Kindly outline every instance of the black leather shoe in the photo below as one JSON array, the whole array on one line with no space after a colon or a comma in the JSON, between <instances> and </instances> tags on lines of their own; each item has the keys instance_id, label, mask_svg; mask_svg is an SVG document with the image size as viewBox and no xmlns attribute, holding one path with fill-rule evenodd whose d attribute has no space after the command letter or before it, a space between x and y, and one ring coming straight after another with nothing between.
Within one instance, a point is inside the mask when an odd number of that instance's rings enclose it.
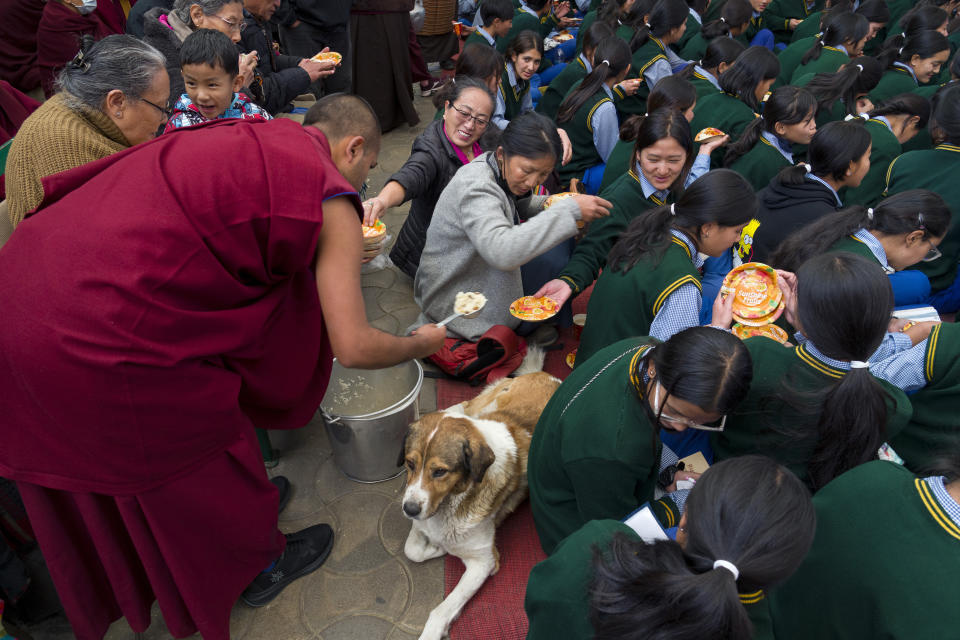
<instances>
[{"instance_id":1,"label":"black leather shoe","mask_svg":"<svg viewBox=\"0 0 960 640\"><path fill-rule=\"evenodd\" d=\"M259 574L241 595L241 599L251 607L260 607L266 605L279 595L282 590L295 580L318 569L328 557L333 547L334 537L332 528L326 524L318 524L294 533L286 535L287 543L285 550L271 568Z\"/></svg>"}]
</instances>

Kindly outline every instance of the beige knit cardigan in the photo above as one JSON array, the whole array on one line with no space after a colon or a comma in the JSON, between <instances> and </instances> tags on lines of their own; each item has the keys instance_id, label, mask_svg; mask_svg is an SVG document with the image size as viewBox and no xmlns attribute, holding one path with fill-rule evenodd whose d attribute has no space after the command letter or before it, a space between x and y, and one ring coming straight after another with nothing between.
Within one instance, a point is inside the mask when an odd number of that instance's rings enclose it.
<instances>
[{"instance_id":1,"label":"beige knit cardigan","mask_svg":"<svg viewBox=\"0 0 960 640\"><path fill-rule=\"evenodd\" d=\"M123 134L108 116L98 110L76 110L67 105L61 92L48 100L26 119L14 139L7 159L6 172L6 189L10 219L15 228L25 215L35 209L44 198L42 178L103 158L131 146Z\"/></svg>"}]
</instances>

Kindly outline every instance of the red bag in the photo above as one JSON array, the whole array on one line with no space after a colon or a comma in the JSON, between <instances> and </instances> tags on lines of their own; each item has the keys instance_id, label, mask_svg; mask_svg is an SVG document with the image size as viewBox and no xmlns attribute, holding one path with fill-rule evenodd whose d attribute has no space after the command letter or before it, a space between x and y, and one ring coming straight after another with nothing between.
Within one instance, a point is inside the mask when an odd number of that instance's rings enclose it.
<instances>
[{"instance_id":1,"label":"red bag","mask_svg":"<svg viewBox=\"0 0 960 640\"><path fill-rule=\"evenodd\" d=\"M484 380L492 382L505 377L520 366L527 351L526 341L520 338L509 328L503 325L494 325L475 343L459 338L446 338L443 348L427 358L449 375L466 381L473 385L483 384Z\"/></svg>"}]
</instances>

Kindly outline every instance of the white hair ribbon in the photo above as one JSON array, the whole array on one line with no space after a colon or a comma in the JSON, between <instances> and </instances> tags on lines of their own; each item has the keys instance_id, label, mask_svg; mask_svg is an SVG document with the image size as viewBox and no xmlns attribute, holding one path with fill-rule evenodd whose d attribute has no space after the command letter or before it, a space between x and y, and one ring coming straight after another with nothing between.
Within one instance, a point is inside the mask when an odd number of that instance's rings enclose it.
<instances>
[{"instance_id":1,"label":"white hair ribbon","mask_svg":"<svg viewBox=\"0 0 960 640\"><path fill-rule=\"evenodd\" d=\"M873 208L867 208L866 212L868 219L868 220L873 221L874 219L874 212Z\"/></svg>"},{"instance_id":2,"label":"white hair ribbon","mask_svg":"<svg viewBox=\"0 0 960 640\"><path fill-rule=\"evenodd\" d=\"M610 62L608 60L604 59L605 60L602 60L601 64L605 64L609 67L610 66Z\"/></svg>"},{"instance_id":3,"label":"white hair ribbon","mask_svg":"<svg viewBox=\"0 0 960 640\"><path fill-rule=\"evenodd\" d=\"M675 203L671 203L670 207L670 211L671 215L676 216Z\"/></svg>"},{"instance_id":4,"label":"white hair ribbon","mask_svg":"<svg viewBox=\"0 0 960 640\"><path fill-rule=\"evenodd\" d=\"M720 22L722 23L726 23L726 21L724 17L722 15L719 19Z\"/></svg>"},{"instance_id":5,"label":"white hair ribbon","mask_svg":"<svg viewBox=\"0 0 960 640\"><path fill-rule=\"evenodd\" d=\"M646 28L651 29L652 29L652 26L647 22L643 23L645 24Z\"/></svg>"},{"instance_id":6,"label":"white hair ribbon","mask_svg":"<svg viewBox=\"0 0 960 640\"><path fill-rule=\"evenodd\" d=\"M714 570L721 567L730 571L733 575L736 581L739 577L739 571L737 567L731 562L724 560L715 560L713 567Z\"/></svg>"},{"instance_id":7,"label":"white hair ribbon","mask_svg":"<svg viewBox=\"0 0 960 640\"><path fill-rule=\"evenodd\" d=\"M863 66L861 64L857 64L856 66L860 72L863 72L864 70Z\"/></svg>"},{"instance_id":8,"label":"white hair ribbon","mask_svg":"<svg viewBox=\"0 0 960 640\"><path fill-rule=\"evenodd\" d=\"M802 163L802 165L805 169L807 174L808 173L812 173L812 167L810 164L806 163Z\"/></svg>"},{"instance_id":9,"label":"white hair ribbon","mask_svg":"<svg viewBox=\"0 0 960 640\"><path fill-rule=\"evenodd\" d=\"M850 369L868 369L870 365L869 366L869 362L855 360L850 362Z\"/></svg>"}]
</instances>

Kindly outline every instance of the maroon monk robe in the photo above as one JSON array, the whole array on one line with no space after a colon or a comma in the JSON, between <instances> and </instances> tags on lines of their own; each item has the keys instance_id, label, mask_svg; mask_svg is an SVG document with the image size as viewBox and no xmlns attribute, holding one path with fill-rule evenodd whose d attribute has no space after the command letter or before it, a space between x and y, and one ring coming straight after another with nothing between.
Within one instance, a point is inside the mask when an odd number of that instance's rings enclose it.
<instances>
[{"instance_id":1,"label":"maroon monk robe","mask_svg":"<svg viewBox=\"0 0 960 640\"><path fill-rule=\"evenodd\" d=\"M107 27L111 33L125 33L126 29L126 13L118 0L98 0L96 9L94 12Z\"/></svg>"},{"instance_id":2,"label":"maroon monk robe","mask_svg":"<svg viewBox=\"0 0 960 640\"><path fill-rule=\"evenodd\" d=\"M198 628L205 638L226 638L230 607L251 579L281 551L283 540L276 528L277 496L263 469L252 427L291 428L303 426L315 412L327 385L332 356L312 271L325 199L347 194L360 214L359 198L330 160L328 142L318 130L281 119L267 122L223 120L175 132L45 180L46 200L20 227L0 253L0 305L7 330L0 333L0 476L16 479L77 638L96 638L122 611L139 631L149 621L149 604L155 594L169 627L179 636Z\"/></svg>"},{"instance_id":3,"label":"maroon monk robe","mask_svg":"<svg viewBox=\"0 0 960 640\"><path fill-rule=\"evenodd\" d=\"M0 145L13 138L25 119L40 106L38 102L16 89L8 82L0 80Z\"/></svg>"},{"instance_id":4,"label":"maroon monk robe","mask_svg":"<svg viewBox=\"0 0 960 640\"><path fill-rule=\"evenodd\" d=\"M87 15L82 15L57 0L49 0L44 6L42 17L37 32L37 64L44 93L48 98L55 93L54 83L57 73L79 52L82 35L92 35L96 41L114 33L95 12Z\"/></svg>"},{"instance_id":5,"label":"maroon monk robe","mask_svg":"<svg viewBox=\"0 0 960 640\"><path fill-rule=\"evenodd\" d=\"M22 91L30 91L40 86L40 74L36 65L37 57L37 31L44 5L36 0L1 0L0 5L0 79L7 81Z\"/></svg>"}]
</instances>

